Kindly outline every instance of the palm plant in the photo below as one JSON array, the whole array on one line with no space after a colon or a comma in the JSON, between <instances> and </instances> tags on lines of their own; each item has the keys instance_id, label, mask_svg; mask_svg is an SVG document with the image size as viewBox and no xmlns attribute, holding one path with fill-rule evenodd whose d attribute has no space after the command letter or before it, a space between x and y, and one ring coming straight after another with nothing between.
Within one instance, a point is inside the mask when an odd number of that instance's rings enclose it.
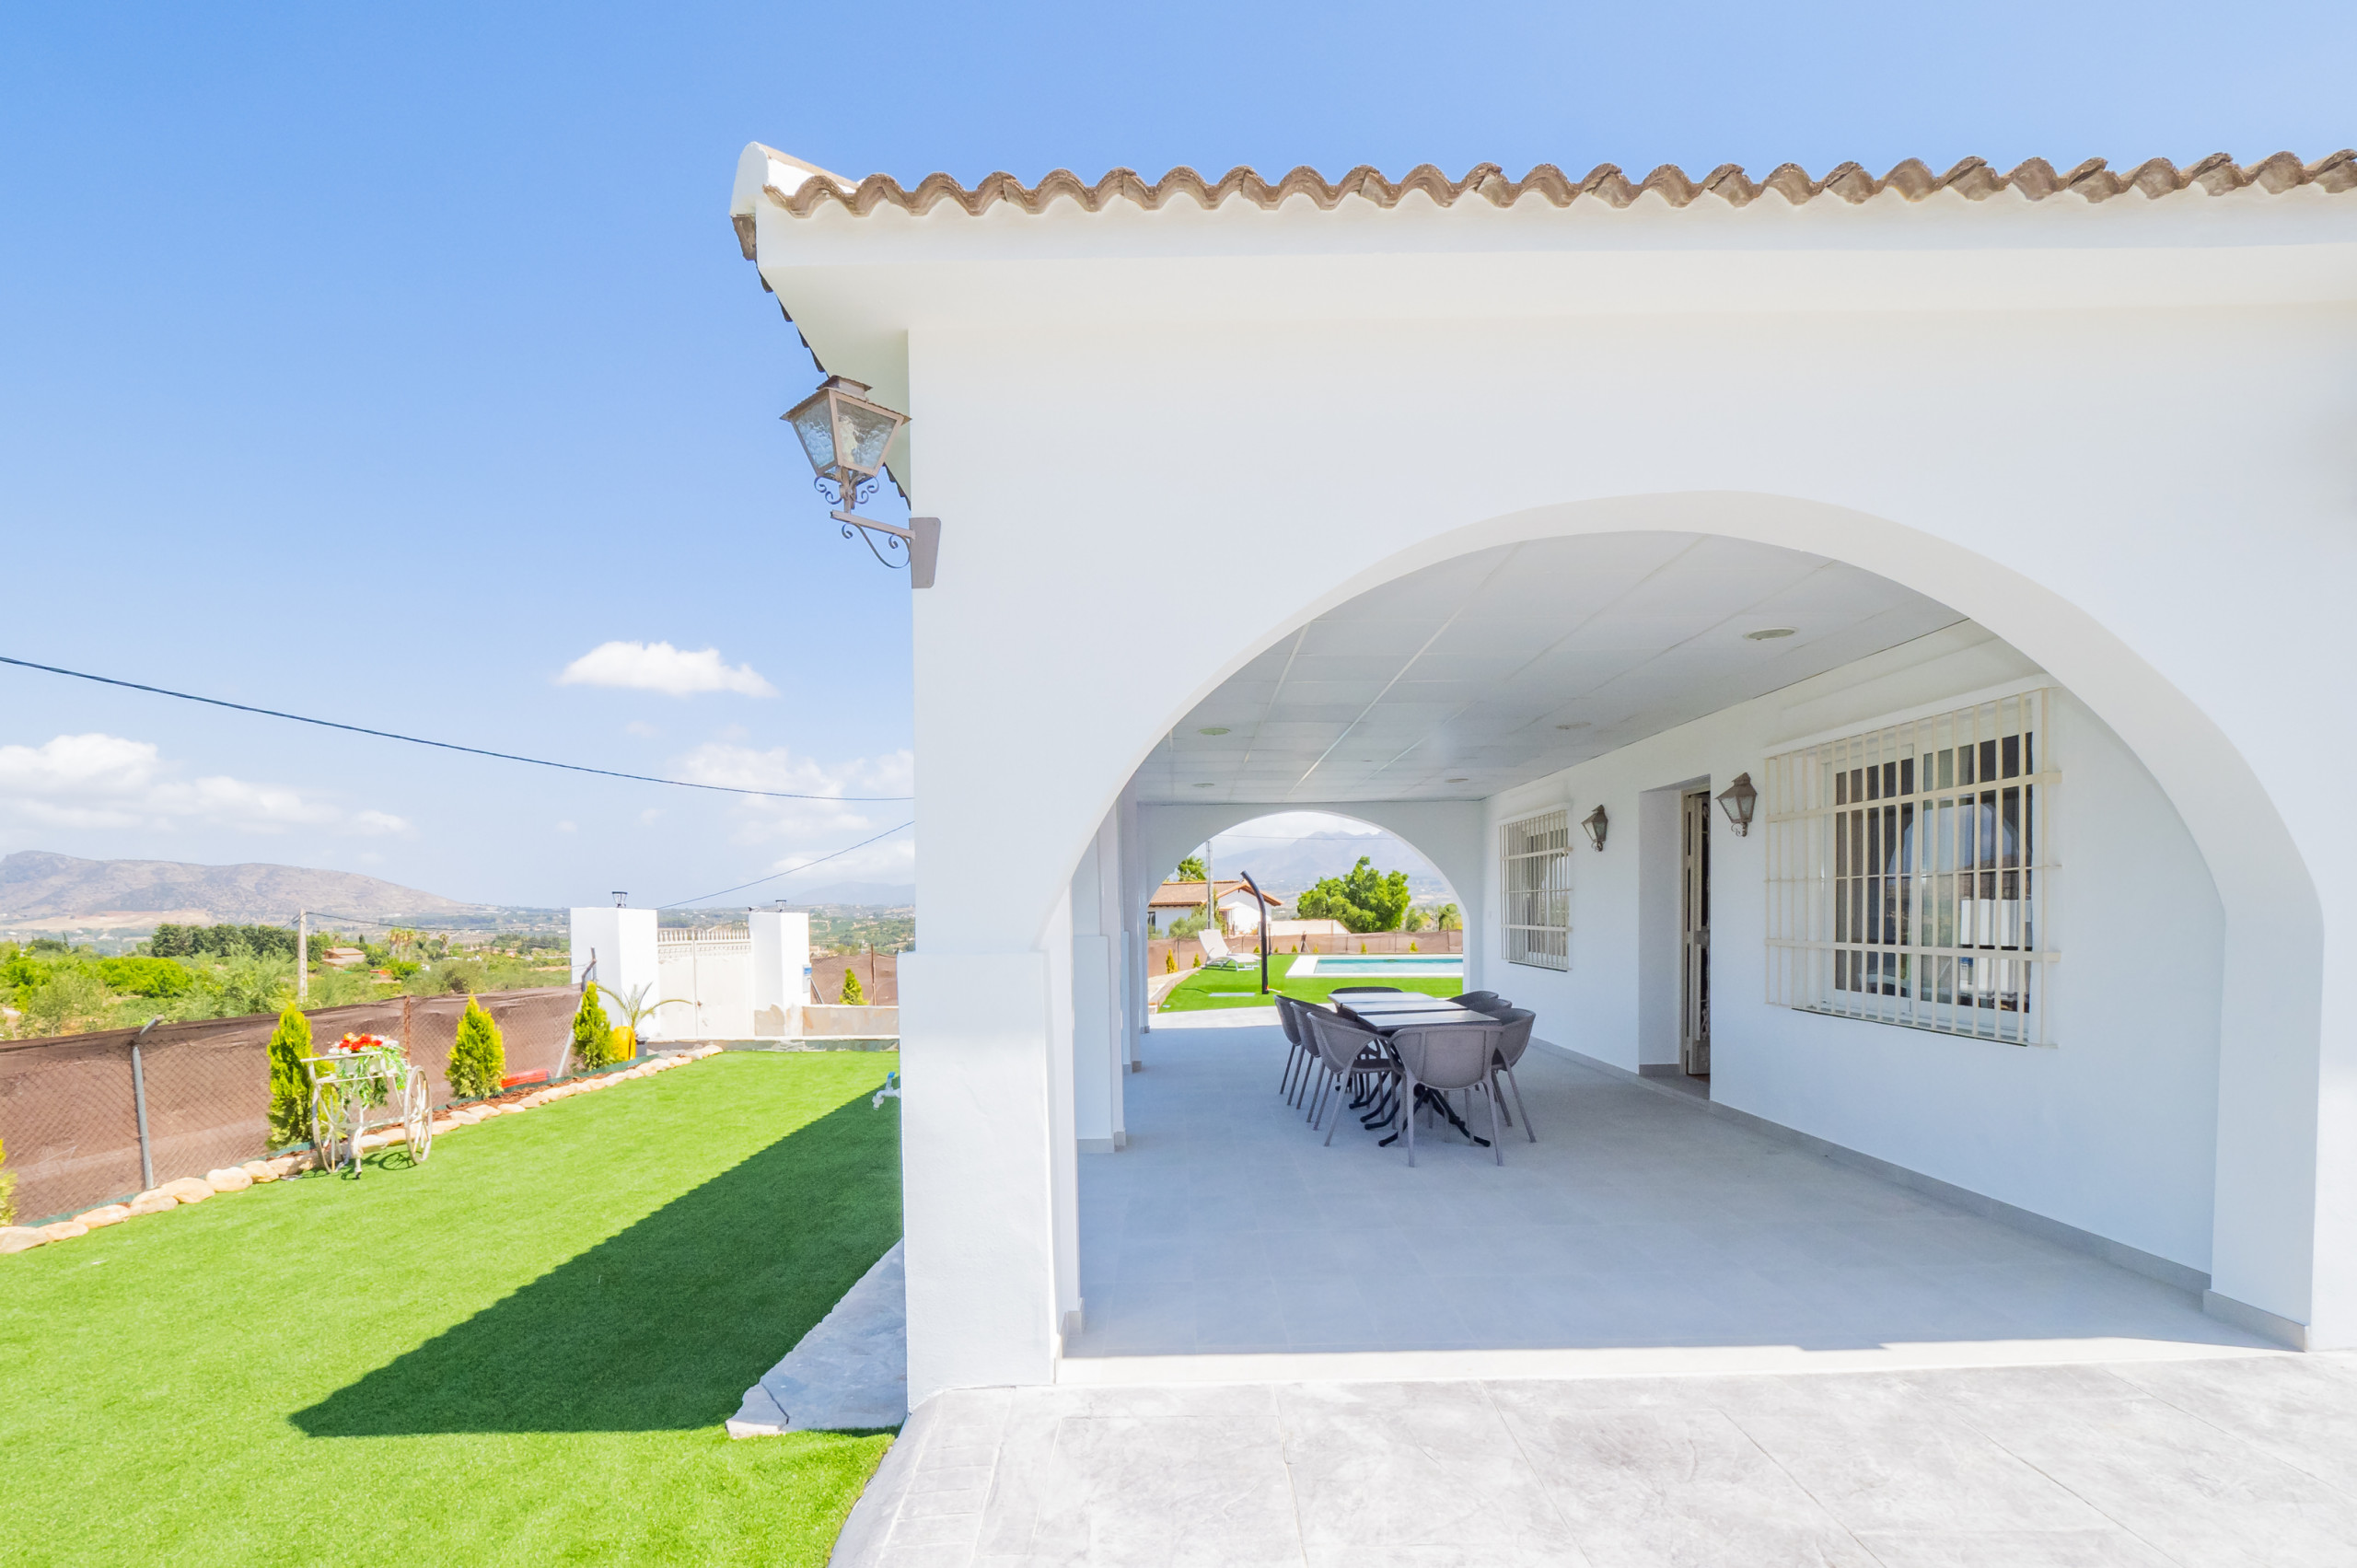
<instances>
[{"instance_id":1,"label":"palm plant","mask_svg":"<svg viewBox=\"0 0 2357 1568\"><path fill-rule=\"evenodd\" d=\"M610 1001L622 1021L616 1030L617 1034L627 1034L630 1045L626 1054L634 1055L639 1027L644 1019L664 1005L691 1005L683 999L647 1000L653 982L642 982L626 993L598 982L592 982L594 989Z\"/></svg>"}]
</instances>

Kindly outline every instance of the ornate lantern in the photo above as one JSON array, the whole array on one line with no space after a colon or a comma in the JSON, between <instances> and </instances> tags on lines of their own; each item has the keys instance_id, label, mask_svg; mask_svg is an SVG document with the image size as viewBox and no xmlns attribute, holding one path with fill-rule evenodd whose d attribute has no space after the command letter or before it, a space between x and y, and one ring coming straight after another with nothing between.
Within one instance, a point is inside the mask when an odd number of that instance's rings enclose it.
<instances>
[{"instance_id":1,"label":"ornate lantern","mask_svg":"<svg viewBox=\"0 0 2357 1568\"><path fill-rule=\"evenodd\" d=\"M1606 809L1602 804L1598 804L1596 807L1581 823L1596 850L1600 852L1604 849L1608 827L1608 820Z\"/></svg>"},{"instance_id":2,"label":"ornate lantern","mask_svg":"<svg viewBox=\"0 0 2357 1568\"><path fill-rule=\"evenodd\" d=\"M844 538L853 538L855 528L882 564L899 565L884 553L907 548L913 588L932 587L940 519L912 517L909 528L861 517L854 512L859 501L872 497L890 443L909 417L865 397L869 386L842 376L830 376L819 389L782 417L793 430L813 469L821 490L830 482L836 489L836 509L830 515L842 525Z\"/></svg>"},{"instance_id":3,"label":"ornate lantern","mask_svg":"<svg viewBox=\"0 0 2357 1568\"><path fill-rule=\"evenodd\" d=\"M1747 772L1737 775L1729 787L1716 797L1738 836L1746 837L1753 818L1758 794Z\"/></svg>"}]
</instances>

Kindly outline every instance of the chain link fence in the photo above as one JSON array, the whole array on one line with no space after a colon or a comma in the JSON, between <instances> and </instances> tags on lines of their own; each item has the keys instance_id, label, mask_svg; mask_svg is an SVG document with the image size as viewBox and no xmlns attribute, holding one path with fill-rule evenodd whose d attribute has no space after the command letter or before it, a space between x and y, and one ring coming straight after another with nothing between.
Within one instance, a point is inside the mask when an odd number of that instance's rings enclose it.
<instances>
[{"instance_id":1,"label":"chain link fence","mask_svg":"<svg viewBox=\"0 0 2357 1568\"><path fill-rule=\"evenodd\" d=\"M16 1175L18 1224L32 1224L122 1199L156 1184L241 1163L267 1155L268 1046L275 1014L119 1030L0 1043L0 1135L7 1170ZM466 996L403 997L308 1011L316 1051L349 1032L400 1040L409 1061L425 1071L436 1107L449 1102L447 1065ZM563 987L486 993L477 997L501 1029L508 1075L556 1077L563 1067L579 991Z\"/></svg>"}]
</instances>

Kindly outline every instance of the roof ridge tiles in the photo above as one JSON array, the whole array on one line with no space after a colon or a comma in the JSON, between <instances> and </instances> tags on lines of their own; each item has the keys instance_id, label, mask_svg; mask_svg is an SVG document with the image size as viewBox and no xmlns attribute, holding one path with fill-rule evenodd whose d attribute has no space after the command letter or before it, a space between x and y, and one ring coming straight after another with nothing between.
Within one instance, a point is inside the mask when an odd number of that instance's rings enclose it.
<instances>
[{"instance_id":1,"label":"roof ridge tiles","mask_svg":"<svg viewBox=\"0 0 2357 1568\"><path fill-rule=\"evenodd\" d=\"M766 198L794 216L806 217L830 203L863 216L888 205L918 216L946 202L975 217L1001 203L1035 215L1062 199L1092 214L1121 202L1151 212L1185 198L1208 211L1236 199L1269 210L1298 196L1327 211L1353 197L1388 209L1416 192L1446 208L1471 195L1501 208L1532 197L1562 208L1589 196L1622 209L1649 192L1680 209L1709 194L1741 208L1772 191L1795 206L1829 193L1853 206L1890 190L1914 203L1947 189L1976 202L2010 189L2035 202L2069 192L2096 203L2134 191L2152 200L2195 187L2213 195L2255 185L2272 194L2312 183L2332 193L2357 188L2357 149L2344 148L2307 164L2285 151L2245 167L2218 153L2180 168L2165 158L2150 158L2121 175L2097 157L2059 173L2046 159L2031 157L2003 172L1980 157L1966 157L1936 176L1920 158L1904 159L1878 180L1855 162L1844 162L1817 180L1798 164L1783 163L1756 182L1740 165L1723 164L1696 182L1675 164L1663 164L1634 182L1616 165L1601 164L1576 180L1552 163L1535 165L1517 181L1496 164L1480 163L1454 180L1433 164L1420 164L1395 182L1369 165L1356 166L1330 183L1315 168L1300 165L1272 181L1248 166L1238 166L1213 181L1184 165L1150 182L1134 169L1117 167L1092 183L1061 168L1029 187L1009 173L993 172L970 189L944 172L928 175L911 189L886 173L850 181L814 173L794 191L765 184Z\"/></svg>"}]
</instances>

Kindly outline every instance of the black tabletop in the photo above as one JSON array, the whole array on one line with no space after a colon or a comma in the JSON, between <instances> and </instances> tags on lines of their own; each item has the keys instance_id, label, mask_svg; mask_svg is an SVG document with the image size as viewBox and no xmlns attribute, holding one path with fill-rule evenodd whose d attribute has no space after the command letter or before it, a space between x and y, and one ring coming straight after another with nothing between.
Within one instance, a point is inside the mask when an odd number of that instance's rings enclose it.
<instances>
[{"instance_id":1,"label":"black tabletop","mask_svg":"<svg viewBox=\"0 0 2357 1568\"><path fill-rule=\"evenodd\" d=\"M1491 1016L1440 998L1406 993L1394 994L1370 993L1335 996L1332 1002L1339 1011L1370 1028L1384 1031L1420 1025L1494 1022Z\"/></svg>"}]
</instances>

